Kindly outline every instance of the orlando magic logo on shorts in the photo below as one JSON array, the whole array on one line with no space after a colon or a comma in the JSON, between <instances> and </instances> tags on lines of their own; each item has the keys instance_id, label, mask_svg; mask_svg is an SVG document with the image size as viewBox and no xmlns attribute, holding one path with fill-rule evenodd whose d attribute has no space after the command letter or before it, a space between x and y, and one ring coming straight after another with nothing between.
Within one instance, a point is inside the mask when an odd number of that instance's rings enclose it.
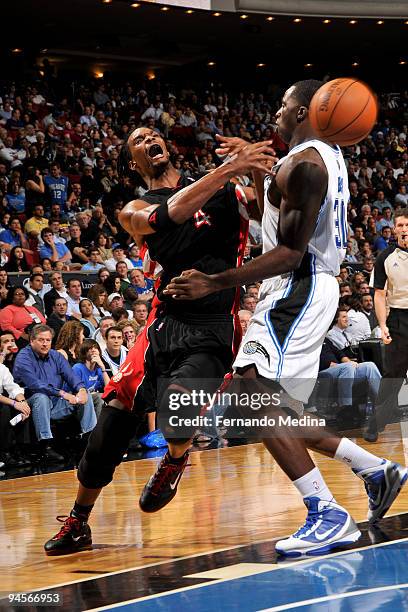
<instances>
[{"instance_id":1,"label":"orlando magic logo on shorts","mask_svg":"<svg viewBox=\"0 0 408 612\"><path fill-rule=\"evenodd\" d=\"M268 353L266 350L259 342L255 341L248 341L243 347L243 352L248 355L253 355L251 354L259 353L263 355L267 360L269 366L270 362L270 358Z\"/></svg>"}]
</instances>

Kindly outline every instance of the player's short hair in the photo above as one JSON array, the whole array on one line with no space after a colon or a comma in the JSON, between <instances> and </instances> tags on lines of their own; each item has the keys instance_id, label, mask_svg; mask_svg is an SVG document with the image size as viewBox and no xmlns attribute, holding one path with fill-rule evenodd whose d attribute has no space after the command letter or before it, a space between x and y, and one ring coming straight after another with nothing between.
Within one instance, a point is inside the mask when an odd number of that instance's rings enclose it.
<instances>
[{"instance_id":1,"label":"player's short hair","mask_svg":"<svg viewBox=\"0 0 408 612\"><path fill-rule=\"evenodd\" d=\"M406 209L403 209L399 212L395 213L394 218L394 224L396 224L397 219L401 217L408 219L408 208L404 208Z\"/></svg>"},{"instance_id":2,"label":"player's short hair","mask_svg":"<svg viewBox=\"0 0 408 612\"><path fill-rule=\"evenodd\" d=\"M317 90L324 85L324 82L319 80L313 79L307 79L293 83L294 90L292 94L298 101L302 105L308 108L313 97Z\"/></svg>"}]
</instances>

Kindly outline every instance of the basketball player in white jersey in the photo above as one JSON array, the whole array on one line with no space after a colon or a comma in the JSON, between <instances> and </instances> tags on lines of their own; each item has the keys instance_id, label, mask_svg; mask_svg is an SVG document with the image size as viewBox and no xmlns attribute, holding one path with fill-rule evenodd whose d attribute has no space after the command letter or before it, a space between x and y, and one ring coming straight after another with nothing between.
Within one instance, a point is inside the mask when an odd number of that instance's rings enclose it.
<instances>
[{"instance_id":1,"label":"basketball player in white jersey","mask_svg":"<svg viewBox=\"0 0 408 612\"><path fill-rule=\"evenodd\" d=\"M279 135L289 146L289 154L277 163L271 174L264 177L264 191L258 177L254 177L261 206L264 206L263 223L263 255L241 267L210 276L194 270L187 271L167 285L167 292L177 299L197 299L215 291L263 280L258 304L234 364L235 373L247 379L264 378L277 382L297 403L299 413L308 399L318 374L319 358L323 341L338 307L339 291L336 276L345 253L347 237L346 208L349 197L347 174L342 154L339 148L316 138L308 118L308 110L311 99L322 83L313 79L296 83L286 91L276 118ZM361 534L349 513L337 503L308 452L309 448L344 462L363 480L369 499L368 521L374 522L382 518L393 502L408 477L407 469L369 453L346 438L340 438L317 428L306 430L302 439L282 427L279 436L265 438L263 442L303 497L308 513L305 524L289 538L277 542L276 551L289 556L320 554L336 547L355 542ZM231 155L249 144L240 139L221 138L223 150Z\"/></svg>"}]
</instances>

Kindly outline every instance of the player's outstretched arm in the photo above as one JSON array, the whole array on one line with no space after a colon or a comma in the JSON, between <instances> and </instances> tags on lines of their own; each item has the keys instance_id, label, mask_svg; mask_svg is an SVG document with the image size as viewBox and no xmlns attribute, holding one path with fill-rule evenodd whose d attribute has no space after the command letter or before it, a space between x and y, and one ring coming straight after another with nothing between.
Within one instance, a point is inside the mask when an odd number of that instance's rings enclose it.
<instances>
[{"instance_id":1,"label":"player's outstretched arm","mask_svg":"<svg viewBox=\"0 0 408 612\"><path fill-rule=\"evenodd\" d=\"M237 175L244 174L253 170L262 170L271 166L271 155L273 151L269 146L270 141L260 143L248 144L219 167L189 186L175 193L164 206L168 207L168 217L171 222L181 225L190 218L221 188L232 178ZM160 204L147 205L143 200L136 200L127 204L120 213L119 220L124 229L131 235L147 235L157 231L156 227L152 222L151 215Z\"/></svg>"},{"instance_id":2,"label":"player's outstretched arm","mask_svg":"<svg viewBox=\"0 0 408 612\"><path fill-rule=\"evenodd\" d=\"M279 243L277 247L239 268L227 270L219 274L208 276L194 270L187 271L169 283L165 292L177 299L196 299L217 291L258 281L295 270L300 264L314 230L321 204L324 200L327 189L327 173L324 167L313 161L294 159L283 167L277 176L277 185L282 194L279 228Z\"/></svg>"}]
</instances>

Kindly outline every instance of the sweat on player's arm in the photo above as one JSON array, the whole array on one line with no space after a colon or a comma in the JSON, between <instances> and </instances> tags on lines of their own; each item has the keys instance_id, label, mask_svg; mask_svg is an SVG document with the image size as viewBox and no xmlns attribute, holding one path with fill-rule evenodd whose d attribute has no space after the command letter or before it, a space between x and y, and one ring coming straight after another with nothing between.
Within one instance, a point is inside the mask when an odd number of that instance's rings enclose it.
<instances>
[{"instance_id":1,"label":"sweat on player's arm","mask_svg":"<svg viewBox=\"0 0 408 612\"><path fill-rule=\"evenodd\" d=\"M159 207L166 207L154 216L154 211L158 210L159 204L146 205L146 201L136 200L126 205L120 214L119 220L123 227L132 235L144 235L153 233L160 228L165 230L167 224L169 230L173 224L180 225L193 216L203 205L207 201L232 178L238 175L244 174L254 169L270 168L273 150L269 148L270 140L245 146L229 160L197 181L175 193L166 203Z\"/></svg>"},{"instance_id":2,"label":"sweat on player's arm","mask_svg":"<svg viewBox=\"0 0 408 612\"><path fill-rule=\"evenodd\" d=\"M320 209L327 190L327 173L324 167L314 161L304 160L300 157L281 169L276 178L277 186L282 195L278 230L279 244L273 249L239 268L233 268L219 274L209 275L193 270L184 271L181 276L172 279L164 292L176 299L184 299L195 300L217 291L254 282L292 271L299 267L314 230Z\"/></svg>"}]
</instances>

